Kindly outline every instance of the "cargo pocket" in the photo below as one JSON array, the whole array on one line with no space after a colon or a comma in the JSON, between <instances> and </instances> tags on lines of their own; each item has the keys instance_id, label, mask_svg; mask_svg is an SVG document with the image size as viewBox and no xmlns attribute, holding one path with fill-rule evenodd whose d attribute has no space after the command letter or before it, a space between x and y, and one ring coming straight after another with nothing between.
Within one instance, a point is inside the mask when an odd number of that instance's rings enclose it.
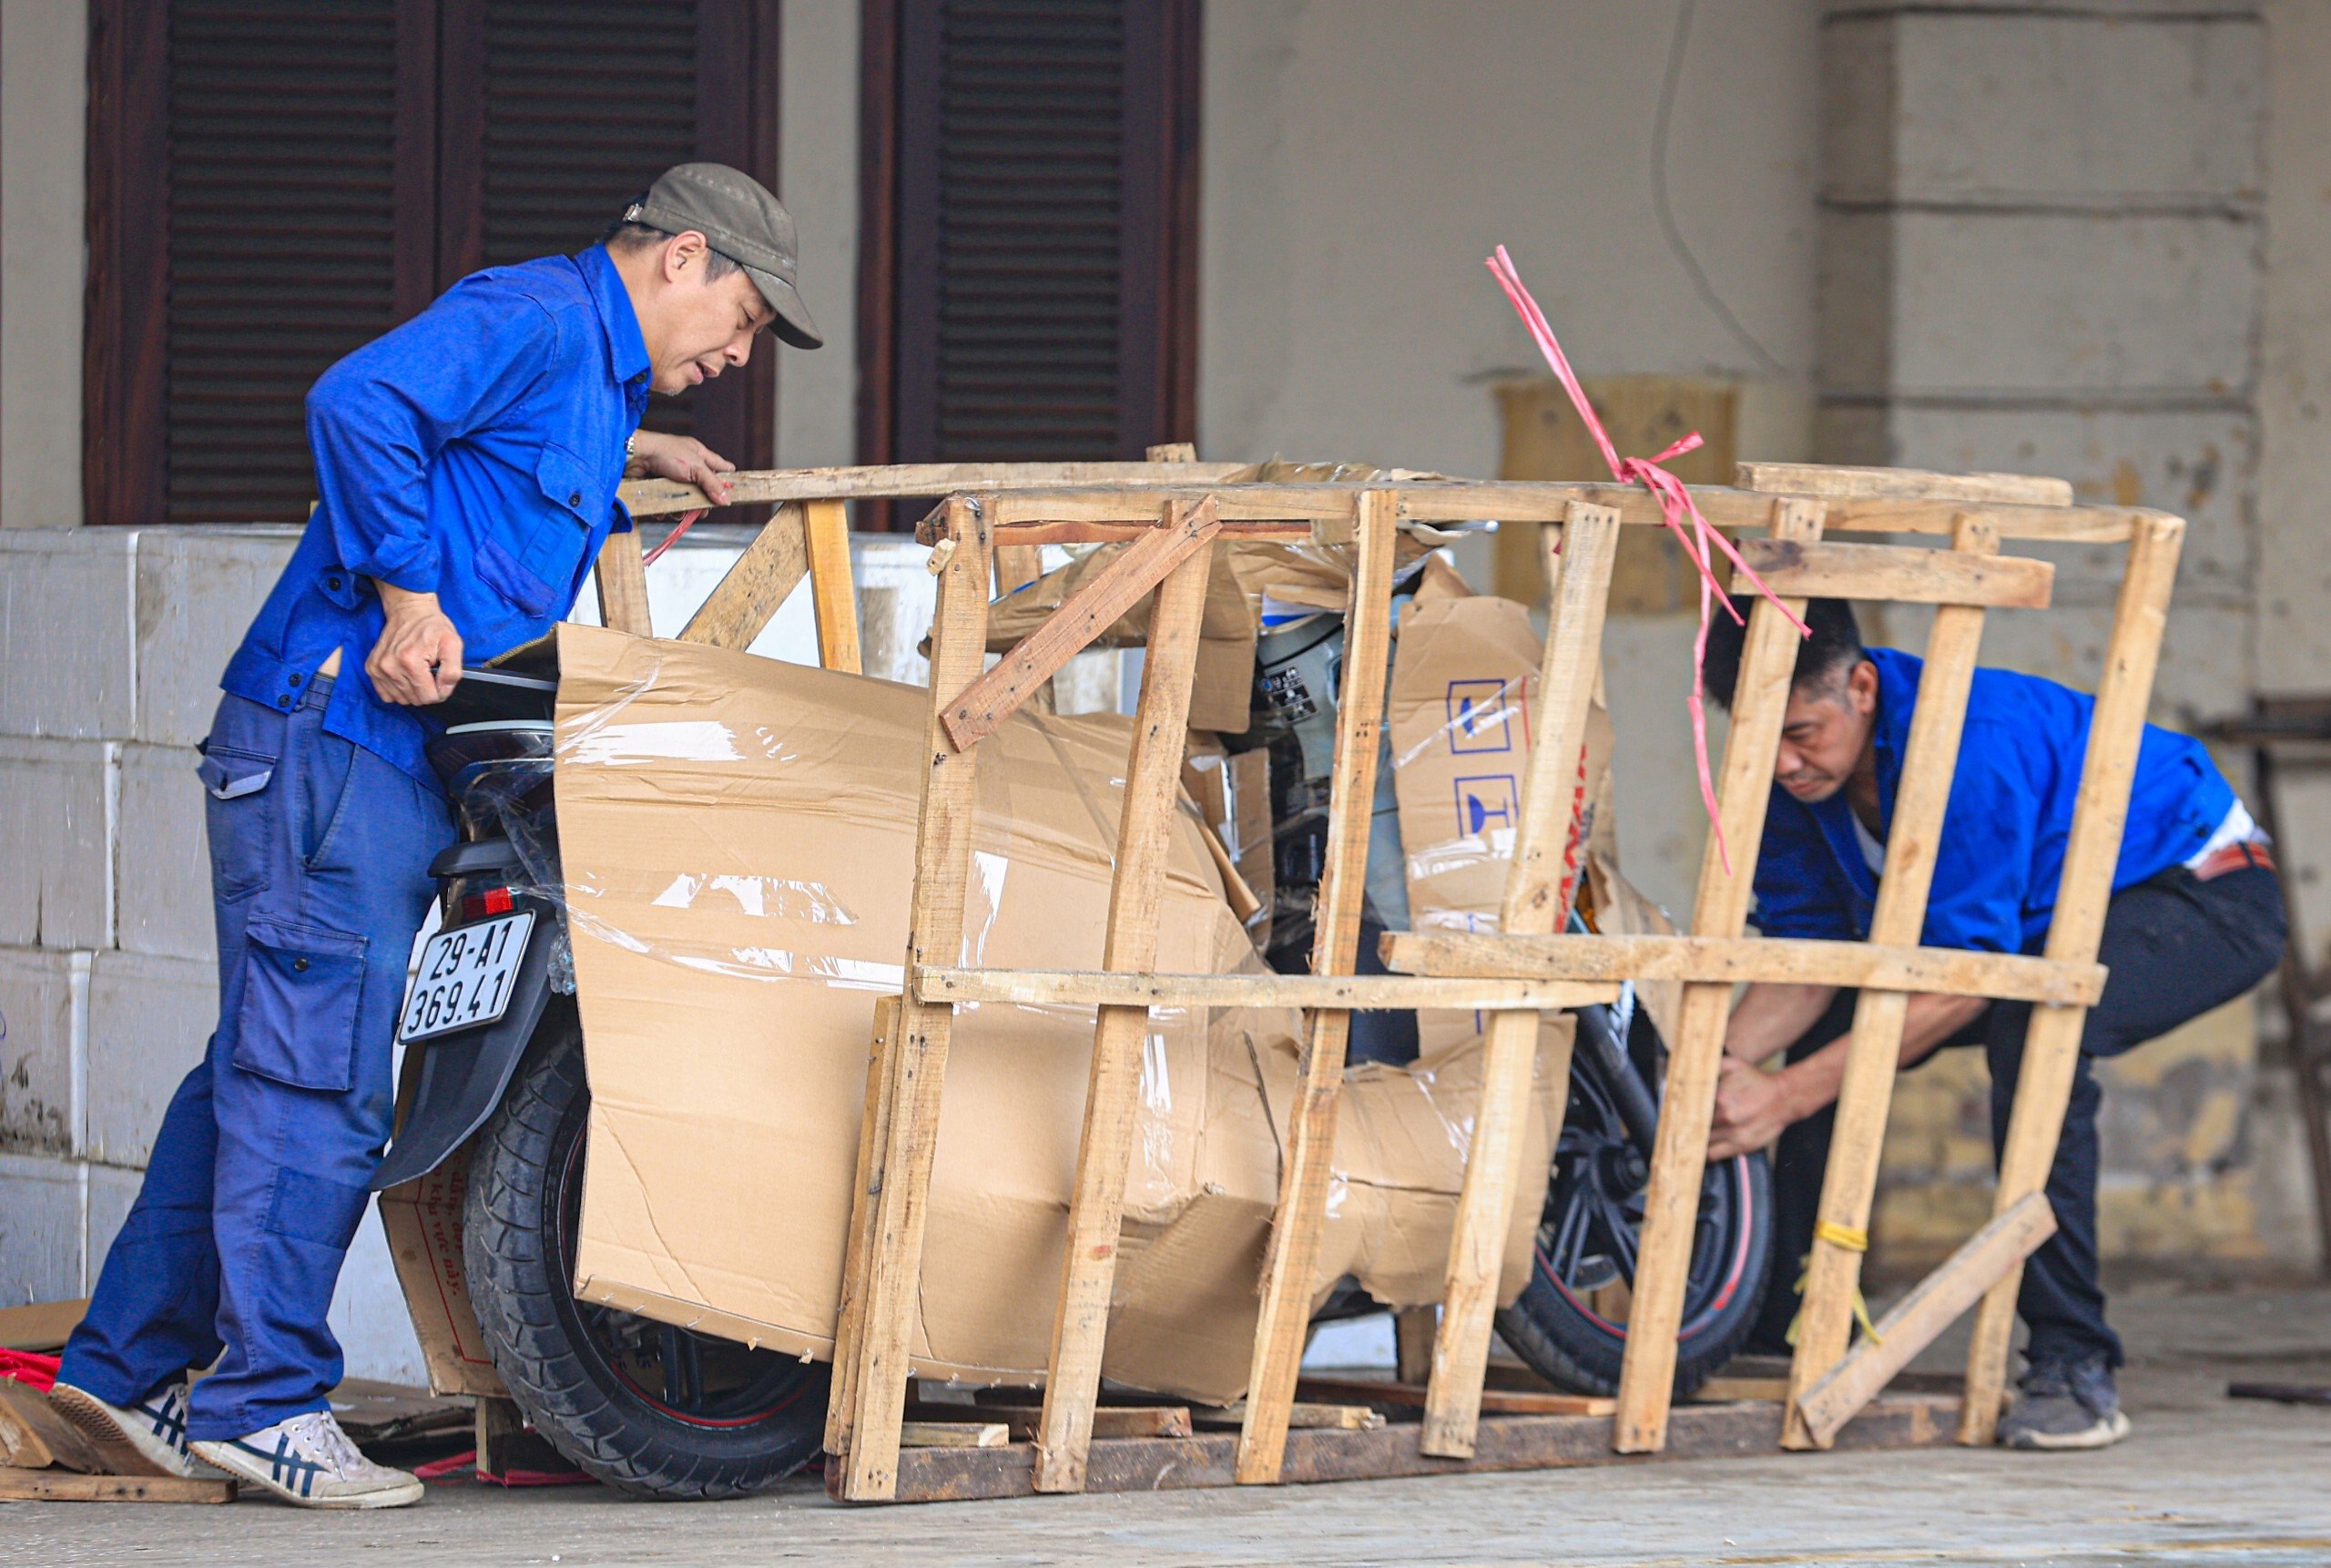
<instances>
[{"instance_id":1,"label":"cargo pocket","mask_svg":"<svg viewBox=\"0 0 2331 1568\"><path fill-rule=\"evenodd\" d=\"M266 883L271 860L274 811L280 790L270 790L279 759L274 756L212 741L204 742L197 772L206 790L206 819L215 897L227 903L249 896Z\"/></svg>"},{"instance_id":2,"label":"cargo pocket","mask_svg":"<svg viewBox=\"0 0 2331 1568\"><path fill-rule=\"evenodd\" d=\"M273 1081L303 1089L344 1092L352 1087L357 1024L363 984L367 938L266 918L254 918L247 923L242 995L231 1059L237 1067Z\"/></svg>"}]
</instances>

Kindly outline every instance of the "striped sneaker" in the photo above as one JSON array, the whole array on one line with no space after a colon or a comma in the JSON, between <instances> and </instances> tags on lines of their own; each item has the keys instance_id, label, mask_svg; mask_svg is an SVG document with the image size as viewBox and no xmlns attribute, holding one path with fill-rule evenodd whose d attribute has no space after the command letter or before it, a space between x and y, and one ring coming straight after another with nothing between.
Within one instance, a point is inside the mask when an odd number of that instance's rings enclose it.
<instances>
[{"instance_id":1,"label":"striped sneaker","mask_svg":"<svg viewBox=\"0 0 2331 1568\"><path fill-rule=\"evenodd\" d=\"M236 1440L193 1442L193 1452L236 1477L264 1488L294 1505L331 1509L396 1508L421 1501L423 1484L411 1473L376 1464L361 1454L328 1411L304 1413Z\"/></svg>"},{"instance_id":2,"label":"striped sneaker","mask_svg":"<svg viewBox=\"0 0 2331 1568\"><path fill-rule=\"evenodd\" d=\"M224 1478L224 1472L192 1455L187 1437L188 1386L184 1380L168 1385L136 1404L117 1408L78 1387L58 1381L48 1395L52 1407L94 1449L109 1474L166 1476L214 1480Z\"/></svg>"}]
</instances>

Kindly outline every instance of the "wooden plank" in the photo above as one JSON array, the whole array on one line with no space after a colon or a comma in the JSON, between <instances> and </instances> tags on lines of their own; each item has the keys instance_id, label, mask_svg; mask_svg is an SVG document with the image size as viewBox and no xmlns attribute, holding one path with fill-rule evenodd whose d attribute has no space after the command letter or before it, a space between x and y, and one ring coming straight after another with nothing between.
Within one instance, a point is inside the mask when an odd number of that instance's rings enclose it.
<instances>
[{"instance_id":1,"label":"wooden plank","mask_svg":"<svg viewBox=\"0 0 2331 1568\"><path fill-rule=\"evenodd\" d=\"M1905 1367L2004 1276L2014 1270L2057 1229L2057 1220L2043 1193L2032 1192L1990 1221L1912 1290L1876 1325L1877 1334L1862 1340L1818 1380L1795 1392L1786 1431L1801 1433L1804 1441L1792 1446L1829 1447L1847 1422L1882 1391Z\"/></svg>"},{"instance_id":2,"label":"wooden plank","mask_svg":"<svg viewBox=\"0 0 2331 1568\"><path fill-rule=\"evenodd\" d=\"M730 474L730 504L846 499L907 499L1043 486L1142 486L1207 484L1229 478L1247 465L1233 463L1071 462L1062 463L933 463L736 472ZM696 485L660 479L642 479L623 484L618 495L635 517L674 514L714 505Z\"/></svg>"},{"instance_id":3,"label":"wooden plank","mask_svg":"<svg viewBox=\"0 0 2331 1568\"><path fill-rule=\"evenodd\" d=\"M942 721L958 748L972 746L1001 725L1026 698L1045 686L1058 671L1188 559L1211 554L1207 547L1219 527L1210 498L1180 512L1169 525L1146 534L1077 589L1035 629L1007 652L996 665L973 679L942 712Z\"/></svg>"},{"instance_id":4,"label":"wooden plank","mask_svg":"<svg viewBox=\"0 0 2331 1568\"><path fill-rule=\"evenodd\" d=\"M861 674L861 639L845 503L836 499L804 503L804 541L821 664L829 669Z\"/></svg>"},{"instance_id":5,"label":"wooden plank","mask_svg":"<svg viewBox=\"0 0 2331 1568\"><path fill-rule=\"evenodd\" d=\"M1551 558L1551 618L1538 682L1537 737L1522 781L1517 837L1501 904L1499 930L1522 935L1546 935L1562 924L1580 858L1573 833L1584 798L1583 751L1588 717L1599 669L1611 573L1621 531L1618 517L1609 510L1574 503L1566 512L1559 556ZM1481 1088L1449 1251L1421 1447L1430 1454L1463 1458L1472 1448L1512 1206L1522 1184L1521 1163L1542 1019L1528 1013L1499 1013L1488 1023Z\"/></svg>"},{"instance_id":6,"label":"wooden plank","mask_svg":"<svg viewBox=\"0 0 2331 1568\"><path fill-rule=\"evenodd\" d=\"M808 557L800 504L780 506L684 626L677 640L731 649L746 649L759 635L807 574Z\"/></svg>"},{"instance_id":7,"label":"wooden plank","mask_svg":"<svg viewBox=\"0 0 2331 1568\"><path fill-rule=\"evenodd\" d=\"M482 1397L475 1400L473 1423L475 1468L482 1474L505 1474L513 1468L511 1450L525 1433L525 1418L514 1401L502 1397Z\"/></svg>"},{"instance_id":8,"label":"wooden plank","mask_svg":"<svg viewBox=\"0 0 2331 1568\"><path fill-rule=\"evenodd\" d=\"M1608 1416L1614 1412L1616 1402L1613 1398L1548 1390L1503 1389L1485 1387L1479 1391L1479 1411L1492 1414ZM1351 1400L1403 1408L1428 1409L1431 1395L1429 1384L1307 1375L1298 1380L1298 1395L1306 1399Z\"/></svg>"},{"instance_id":9,"label":"wooden plank","mask_svg":"<svg viewBox=\"0 0 2331 1568\"><path fill-rule=\"evenodd\" d=\"M230 1480L203 1480L176 1477L140 1477L82 1474L61 1471L0 1468L0 1501L156 1502L211 1504L235 1502L238 1483Z\"/></svg>"},{"instance_id":10,"label":"wooden plank","mask_svg":"<svg viewBox=\"0 0 2331 1568\"><path fill-rule=\"evenodd\" d=\"M1341 1008L1321 1007L1309 1013L1262 1277L1260 1304L1236 1473L1241 1483L1273 1483L1278 1479L1312 1303L1318 1245L1332 1175L1336 1120L1351 1015ZM1359 496L1353 592L1348 617L1324 864L1316 903L1315 940L1309 965L1314 975L1348 976L1356 970L1369 834L1385 712L1391 635L1390 595L1400 494L1387 489Z\"/></svg>"},{"instance_id":11,"label":"wooden plank","mask_svg":"<svg viewBox=\"0 0 2331 1568\"><path fill-rule=\"evenodd\" d=\"M911 1420L901 1422L899 1445L903 1449L958 1448L979 1449L1003 1448L1012 1440L1008 1426L1001 1422Z\"/></svg>"},{"instance_id":12,"label":"wooden plank","mask_svg":"<svg viewBox=\"0 0 2331 1568\"><path fill-rule=\"evenodd\" d=\"M850 1400L843 1422L849 1451L829 1472L853 1501L887 1498L896 1484L898 1443L921 1287L922 1242L953 1009L908 999L880 1066L877 1158L860 1172L872 1202L856 1288L864 1298L850 1369L836 1383ZM983 662L990 584L989 535L982 512L960 498L948 504L949 520L957 546L941 575L931 655L933 703L927 730L906 968L961 957L976 791L975 751L959 751L949 739L941 718L946 694L960 690Z\"/></svg>"},{"instance_id":13,"label":"wooden plank","mask_svg":"<svg viewBox=\"0 0 2331 1568\"><path fill-rule=\"evenodd\" d=\"M1951 473L1889 467L1854 467L1774 462L1742 462L1735 466L1735 484L1739 489L1833 499L1884 499L2013 504L2046 506L2070 506L2075 498L2071 482L2052 477L1987 472Z\"/></svg>"},{"instance_id":14,"label":"wooden plank","mask_svg":"<svg viewBox=\"0 0 2331 1568\"><path fill-rule=\"evenodd\" d=\"M2055 565L2044 560L1880 545L1827 542L1809 544L1765 538L1740 541L1739 554L1774 592L1788 597L1828 597L1968 606L2044 609L2050 604Z\"/></svg>"},{"instance_id":15,"label":"wooden plank","mask_svg":"<svg viewBox=\"0 0 2331 1568\"><path fill-rule=\"evenodd\" d=\"M2149 519L2132 543L2096 699L2056 903L2044 949L2047 957L2070 962L2093 961L2101 939L2184 528L2179 518ZM1995 1213L2002 1213L2044 1186L2068 1106L2086 1013L2082 1007L2036 1008L2031 1016L2001 1158ZM1990 1291L1979 1310L1967 1365L1967 1402L1959 1436L1963 1444L1989 1444L1995 1436L2021 1270L2018 1267Z\"/></svg>"},{"instance_id":16,"label":"wooden plank","mask_svg":"<svg viewBox=\"0 0 2331 1568\"><path fill-rule=\"evenodd\" d=\"M640 535L636 528L608 535L595 565L595 580L601 621L606 627L636 636L654 636Z\"/></svg>"},{"instance_id":17,"label":"wooden plank","mask_svg":"<svg viewBox=\"0 0 2331 1568\"><path fill-rule=\"evenodd\" d=\"M1612 1420L1606 1417L1520 1416L1485 1418L1471 1461L1425 1456L1419 1448L1420 1424L1397 1422L1370 1431L1301 1430L1290 1433L1286 1447L1285 1480L1298 1483L1658 1462L1619 1456L1611 1450ZM1088 1492L1146 1492L1219 1487L1233 1483L1234 1439L1203 1435L1190 1440L1135 1440L1095 1444L1088 1476ZM925 1450L902 1455L897 1501L931 1502L1031 1496L1033 1448L1016 1443L1002 1450ZM1771 1451L1781 1421L1776 1404L1687 1406L1675 1411L1666 1460L1746 1457ZM1887 1396L1845 1431L1839 1448L1868 1451L1928 1446L1941 1441L1956 1411L1956 1399ZM829 1490L838 1495L834 1469L829 1468Z\"/></svg>"},{"instance_id":18,"label":"wooden plank","mask_svg":"<svg viewBox=\"0 0 2331 1568\"><path fill-rule=\"evenodd\" d=\"M916 995L927 1002L998 1002L1036 1005L1229 1007L1289 1006L1314 1009L1436 1008L1542 1012L1612 1002L1618 994L1618 981L1590 982L1451 978L1398 975L1191 974L1091 971L1013 971L931 966L915 972Z\"/></svg>"},{"instance_id":19,"label":"wooden plank","mask_svg":"<svg viewBox=\"0 0 2331 1568\"><path fill-rule=\"evenodd\" d=\"M88 1298L83 1298L0 1308L0 1347L17 1350L49 1352L59 1350L87 1309Z\"/></svg>"},{"instance_id":20,"label":"wooden plank","mask_svg":"<svg viewBox=\"0 0 2331 1568\"><path fill-rule=\"evenodd\" d=\"M56 1410L43 1392L10 1379L0 1379L0 1448L5 1450L9 1463L34 1470L54 1464L76 1471L97 1472L107 1469L107 1462L95 1445Z\"/></svg>"},{"instance_id":21,"label":"wooden plank","mask_svg":"<svg viewBox=\"0 0 2331 1568\"><path fill-rule=\"evenodd\" d=\"M1195 1430L1192 1409L1182 1405L1099 1406L1092 1413L1092 1435L1095 1440L1189 1437ZM1041 1418L1041 1404L982 1401L973 1407L951 1407L933 1403L914 1407L910 1417L919 1420L948 1420L952 1410L970 1409L982 1420L999 1420L1008 1428L1012 1441L1027 1441L1035 1439Z\"/></svg>"},{"instance_id":22,"label":"wooden plank","mask_svg":"<svg viewBox=\"0 0 2331 1568\"><path fill-rule=\"evenodd\" d=\"M824 1451L840 1456L849 1451L853 1398L850 1385L857 1366L856 1346L864 1319L863 1268L874 1209L873 1196L867 1187L871 1173L879 1167L879 1151L887 1140L886 1099L880 1088L884 1066L900 1050L897 1035L902 998L884 995L876 1001L857 1155L854 1164L850 1228L838 1298L839 1307Z\"/></svg>"},{"instance_id":23,"label":"wooden plank","mask_svg":"<svg viewBox=\"0 0 2331 1568\"><path fill-rule=\"evenodd\" d=\"M1613 1441L1624 1452L1658 1451L1666 1439L1684 1288L1700 1203L1703 1171L1732 992L1729 984L1700 983L1685 986L1678 1025L1670 1053L1637 1257ZM1711 833L1701 868L1692 930L1703 937L1736 938L1745 922L1800 635L1772 602L1759 599L1746 630L1718 794L1721 839ZM1823 515L1819 503L1787 500L1772 503L1772 536L1804 541L1818 537Z\"/></svg>"},{"instance_id":24,"label":"wooden plank","mask_svg":"<svg viewBox=\"0 0 2331 1568\"><path fill-rule=\"evenodd\" d=\"M2010 1000L2092 1004L2102 991L2106 973L2101 964L2074 965L2034 956L1801 939L1588 935L1507 936L1495 933L1390 932L1379 947L1386 965L1399 973L1441 976L1542 978L1602 982L1673 980L1731 984L1760 981L1976 995Z\"/></svg>"},{"instance_id":25,"label":"wooden plank","mask_svg":"<svg viewBox=\"0 0 2331 1568\"><path fill-rule=\"evenodd\" d=\"M1779 1401L1788 1398L1790 1380L1784 1375L1766 1377L1739 1377L1719 1376L1707 1379L1694 1393L1691 1398L1699 1402Z\"/></svg>"},{"instance_id":26,"label":"wooden plank","mask_svg":"<svg viewBox=\"0 0 2331 1568\"><path fill-rule=\"evenodd\" d=\"M1388 1418L1371 1405L1334 1403L1298 1400L1290 1406L1288 1421L1290 1431L1304 1429L1371 1431L1388 1424ZM1247 1407L1244 1400L1231 1406L1197 1411L1193 1418L1196 1429L1211 1431L1237 1431L1243 1427Z\"/></svg>"},{"instance_id":27,"label":"wooden plank","mask_svg":"<svg viewBox=\"0 0 2331 1568\"><path fill-rule=\"evenodd\" d=\"M1039 1436L1035 1484L1041 1492L1081 1491L1100 1380L1148 1022L1147 1005L1104 1005L1097 1015ZM1123 795L1103 962L1112 972L1143 972L1155 966L1169 849L1176 821L1191 696L1212 556L1210 504L1200 503L1172 533L1158 535L1178 552L1178 560L1158 586ZM1087 639L1115 619L1122 606L1092 626ZM1119 564L1145 548L1134 545Z\"/></svg>"},{"instance_id":28,"label":"wooden plank","mask_svg":"<svg viewBox=\"0 0 2331 1568\"><path fill-rule=\"evenodd\" d=\"M1430 1377L1432 1344L1437 1332L1438 1314L1436 1307L1427 1306L1397 1311L1394 1316L1397 1379L1403 1383L1424 1385Z\"/></svg>"},{"instance_id":29,"label":"wooden plank","mask_svg":"<svg viewBox=\"0 0 2331 1568\"><path fill-rule=\"evenodd\" d=\"M1907 1013L1909 993L1863 988L1857 999L1803 1296L1791 1375L1792 1397L1800 1397L1834 1367L1848 1349L1867 1234ZM1868 937L1888 946L1915 943L1924 925L1986 613L1970 605L1944 604L1936 610L1911 719ZM1953 547L1970 555L1997 551L1997 531L1978 516L1963 517ZM1804 1448L1821 1444L1791 1407L1785 1428L1784 1447ZM1840 1245L1848 1237L1866 1238L1858 1245Z\"/></svg>"}]
</instances>

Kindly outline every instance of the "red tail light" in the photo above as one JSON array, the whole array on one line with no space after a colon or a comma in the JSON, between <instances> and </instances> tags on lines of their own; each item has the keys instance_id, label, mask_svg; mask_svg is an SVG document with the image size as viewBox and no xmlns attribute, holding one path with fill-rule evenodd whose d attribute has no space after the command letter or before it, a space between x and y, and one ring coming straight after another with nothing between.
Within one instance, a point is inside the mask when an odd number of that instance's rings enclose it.
<instances>
[{"instance_id":1,"label":"red tail light","mask_svg":"<svg viewBox=\"0 0 2331 1568\"><path fill-rule=\"evenodd\" d=\"M460 905L463 921L473 921L509 912L514 908L514 896L512 888L502 886L466 895Z\"/></svg>"}]
</instances>

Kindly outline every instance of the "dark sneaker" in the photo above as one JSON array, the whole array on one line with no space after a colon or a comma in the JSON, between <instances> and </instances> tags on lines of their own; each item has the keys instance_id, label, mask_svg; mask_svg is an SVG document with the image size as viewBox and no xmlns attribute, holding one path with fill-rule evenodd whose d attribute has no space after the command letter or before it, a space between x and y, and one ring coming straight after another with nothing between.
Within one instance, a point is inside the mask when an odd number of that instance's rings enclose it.
<instances>
[{"instance_id":1,"label":"dark sneaker","mask_svg":"<svg viewBox=\"0 0 2331 1568\"><path fill-rule=\"evenodd\" d=\"M2028 1450L2084 1450L2109 1447L2128 1434L2131 1423L2120 1407L2112 1372L2102 1356L2078 1361L2048 1361L2031 1365L2020 1382L2020 1392L2011 1410L2000 1421L1997 1439L2002 1446Z\"/></svg>"}]
</instances>

